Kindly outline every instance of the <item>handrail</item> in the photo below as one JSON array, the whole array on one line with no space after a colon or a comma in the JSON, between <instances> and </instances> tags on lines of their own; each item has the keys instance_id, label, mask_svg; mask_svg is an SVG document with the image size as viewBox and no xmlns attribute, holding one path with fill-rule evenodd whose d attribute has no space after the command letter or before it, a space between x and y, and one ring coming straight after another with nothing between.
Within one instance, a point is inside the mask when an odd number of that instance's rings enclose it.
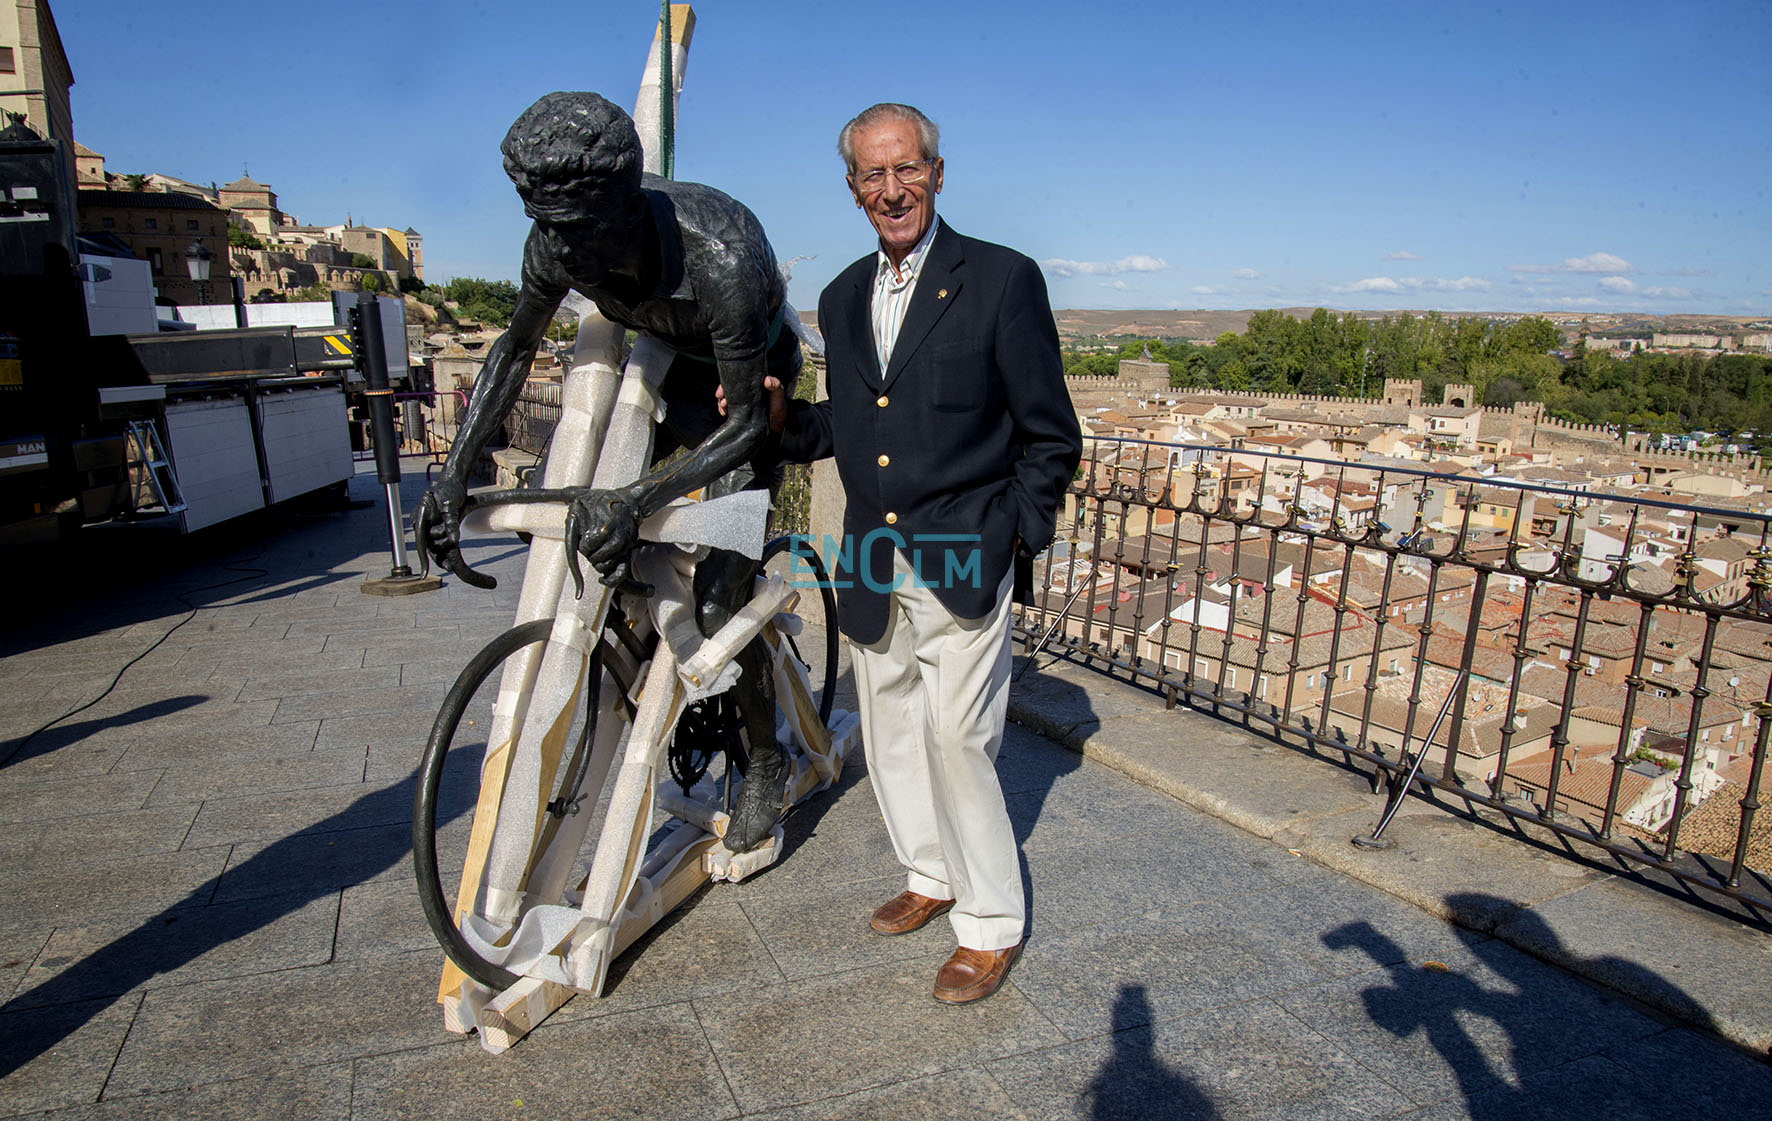
<instances>
[{"instance_id":1,"label":"handrail","mask_svg":"<svg viewBox=\"0 0 1772 1121\"><path fill-rule=\"evenodd\" d=\"M1268 726L1274 734L1368 770L1376 783L1397 784L1406 766L1426 760L1422 784L1730 898L1772 908L1772 834L1758 812L1772 718L1772 513L1630 494L1251 449L1092 436L1065 504L1058 542L1047 553L1035 605L1020 609L1016 626L1023 639L1123 674L1177 702ZM1428 694L1446 700L1445 735L1420 737Z\"/></svg>"}]
</instances>

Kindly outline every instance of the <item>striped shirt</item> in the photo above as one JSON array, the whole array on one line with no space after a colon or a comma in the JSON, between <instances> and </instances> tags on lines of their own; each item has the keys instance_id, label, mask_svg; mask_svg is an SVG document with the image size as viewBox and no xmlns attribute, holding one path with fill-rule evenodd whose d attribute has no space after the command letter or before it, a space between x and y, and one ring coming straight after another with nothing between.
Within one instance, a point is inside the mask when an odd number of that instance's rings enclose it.
<instances>
[{"instance_id":1,"label":"striped shirt","mask_svg":"<svg viewBox=\"0 0 1772 1121\"><path fill-rule=\"evenodd\" d=\"M892 351L914 292L921 268L940 222L938 216L932 220L929 228L906 256L902 264L895 268L884 250L878 253L872 301L872 318L874 339L882 377L889 367Z\"/></svg>"}]
</instances>

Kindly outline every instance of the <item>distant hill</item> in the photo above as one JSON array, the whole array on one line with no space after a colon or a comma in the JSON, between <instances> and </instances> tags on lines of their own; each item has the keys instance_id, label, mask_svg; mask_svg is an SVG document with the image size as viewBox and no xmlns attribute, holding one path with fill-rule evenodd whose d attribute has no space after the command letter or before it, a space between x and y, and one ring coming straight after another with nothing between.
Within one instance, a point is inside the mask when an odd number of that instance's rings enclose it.
<instances>
[{"instance_id":1,"label":"distant hill","mask_svg":"<svg viewBox=\"0 0 1772 1121\"><path fill-rule=\"evenodd\" d=\"M1067 343L1098 337L1129 336L1212 339L1226 332L1243 333L1254 310L1182 310L1066 309L1053 312L1059 335ZM1539 314L1565 327L1579 327L1584 321L1591 332L1729 330L1764 329L1767 322L1764 316L1677 315L1653 316L1634 313L1604 313L1546 310L1534 313L1442 312L1447 318L1518 319L1523 314ZM1402 315L1404 309L1384 311L1356 311L1360 318L1374 320ZM1315 306L1277 309L1295 318L1306 319L1315 311ZM1421 309L1406 309L1414 316L1429 314Z\"/></svg>"},{"instance_id":2,"label":"distant hill","mask_svg":"<svg viewBox=\"0 0 1772 1121\"><path fill-rule=\"evenodd\" d=\"M1090 339L1119 336L1213 340L1225 332L1243 334L1254 310L1100 309L1060 309L1053 313L1062 342L1072 344ZM1533 313L1465 312L1441 312L1445 317L1515 320L1526 314L1538 314L1565 328L1579 328L1584 322L1591 333L1627 333L1766 330L1772 327L1765 316L1677 315L1654 316L1637 313L1603 313L1545 310ZM1384 311L1355 311L1360 318L1374 320L1408 313L1419 317L1429 313L1423 309L1400 309ZM1313 305L1277 309L1298 319L1306 319L1316 310ZM802 320L816 326L816 311L801 311Z\"/></svg>"}]
</instances>

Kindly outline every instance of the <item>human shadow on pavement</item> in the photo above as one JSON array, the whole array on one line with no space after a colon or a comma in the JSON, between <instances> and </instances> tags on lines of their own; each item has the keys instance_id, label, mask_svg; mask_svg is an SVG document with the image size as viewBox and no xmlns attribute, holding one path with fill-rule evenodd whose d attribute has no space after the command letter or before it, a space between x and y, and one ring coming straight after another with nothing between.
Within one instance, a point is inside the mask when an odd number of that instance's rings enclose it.
<instances>
[{"instance_id":1,"label":"human shadow on pavement","mask_svg":"<svg viewBox=\"0 0 1772 1121\"><path fill-rule=\"evenodd\" d=\"M124 996L152 978L178 970L212 950L272 924L321 898L367 881L404 861L410 852L410 829L393 827L410 823L415 773L363 796L334 816L277 841L222 874L222 882L264 886L266 896L235 903L214 903L219 884L213 878L128 932L0 1007L0 1079L46 1053ZM473 804L472 792L463 792L439 803L438 826L468 813ZM463 769L477 776L480 752L458 749ZM280 967L269 965L251 972L264 972Z\"/></svg>"},{"instance_id":2,"label":"human shadow on pavement","mask_svg":"<svg viewBox=\"0 0 1772 1121\"><path fill-rule=\"evenodd\" d=\"M1124 985L1117 994L1112 1011L1112 1055L1082 1093L1089 1106L1089 1121L1215 1121L1220 1116L1212 1101L1186 1077L1172 1069L1155 1053L1151 1008L1143 985Z\"/></svg>"},{"instance_id":3,"label":"human shadow on pavement","mask_svg":"<svg viewBox=\"0 0 1772 1121\"><path fill-rule=\"evenodd\" d=\"M1553 970L1505 942L1467 934L1470 950L1504 982L1491 988L1442 963L1413 961L1394 941L1363 920L1343 925L1322 935L1322 943L1331 949L1358 948L1390 973L1390 984L1370 986L1360 994L1370 1021L1401 1040L1421 1031L1452 1073L1472 1121L1505 1121L1556 1113L1557 1097L1525 1082L1526 1076L1597 1054L1608 1044L1627 1041L1594 1024L1591 1010L1579 1020L1596 1040L1587 1052L1577 1039L1562 1058L1551 1058L1550 1049L1572 1037L1548 1005L1543 983ZM1678 986L1636 963L1609 956L1584 961L1583 972L1591 967L1663 998L1665 1007L1683 1007L1685 1020L1702 1029L1713 1026L1709 1015ZM1544 921L1527 909L1514 910L1512 922L1537 952L1560 956L1560 941ZM1506 908L1507 900L1470 892L1447 897L1455 913L1471 907ZM1467 1024L1487 1020L1506 1036L1505 1055L1485 1045ZM1640 1024L1640 1015L1618 1001L1620 1018ZM1622 1066L1613 1081L1627 1077ZM1609 998L1596 996L1596 1007Z\"/></svg>"},{"instance_id":4,"label":"human shadow on pavement","mask_svg":"<svg viewBox=\"0 0 1772 1121\"><path fill-rule=\"evenodd\" d=\"M1027 911L1027 936L1031 938L1038 930L1038 905L1024 848L1058 780L1082 767L1084 757L1078 752L1047 740L1040 748L1022 747L1006 739L996 760L1000 783L1005 795L1015 837ZM1037 666L1020 677L1013 676L1025 662L1019 655L1012 660L1011 695L1037 692L1042 695L1042 711L1064 713L1063 719L1074 727L1093 722L1096 718L1087 690L1060 678L1040 676Z\"/></svg>"},{"instance_id":5,"label":"human shadow on pavement","mask_svg":"<svg viewBox=\"0 0 1772 1121\"><path fill-rule=\"evenodd\" d=\"M24 762L78 742L97 732L146 722L175 714L203 703L211 699L208 695L186 694L148 702L118 714L69 723L58 723L18 738L0 741L0 769Z\"/></svg>"}]
</instances>

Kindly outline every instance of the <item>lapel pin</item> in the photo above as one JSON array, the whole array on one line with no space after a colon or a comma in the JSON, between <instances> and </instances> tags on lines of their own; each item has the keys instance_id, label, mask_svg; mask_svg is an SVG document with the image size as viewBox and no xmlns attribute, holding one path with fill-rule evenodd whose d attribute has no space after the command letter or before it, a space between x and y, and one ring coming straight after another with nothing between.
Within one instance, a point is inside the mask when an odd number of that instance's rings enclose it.
<instances>
[{"instance_id":1,"label":"lapel pin","mask_svg":"<svg viewBox=\"0 0 1772 1121\"><path fill-rule=\"evenodd\" d=\"M938 299L945 299L948 293L947 289L943 288L938 291L937 295Z\"/></svg>"}]
</instances>

